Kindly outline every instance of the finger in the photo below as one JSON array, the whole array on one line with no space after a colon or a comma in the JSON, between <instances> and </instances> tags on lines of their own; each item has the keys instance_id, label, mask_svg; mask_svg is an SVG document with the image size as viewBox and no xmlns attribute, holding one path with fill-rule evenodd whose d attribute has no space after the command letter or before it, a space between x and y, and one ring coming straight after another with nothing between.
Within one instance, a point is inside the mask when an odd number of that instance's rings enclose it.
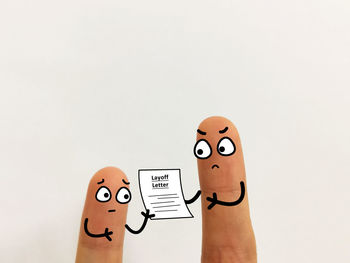
<instances>
[{"instance_id":1,"label":"finger","mask_svg":"<svg viewBox=\"0 0 350 263\"><path fill-rule=\"evenodd\" d=\"M128 204L126 197L129 192L129 186L124 182L128 182L126 176L120 169L113 167L107 167L98 171L91 179L88 188L81 223L76 259L76 263L101 263L110 262L117 263L122 262L124 235ZM120 192L123 196L120 198L119 194ZM132 196L129 194L128 199Z\"/></svg>"},{"instance_id":2,"label":"finger","mask_svg":"<svg viewBox=\"0 0 350 263\"><path fill-rule=\"evenodd\" d=\"M242 194L240 182L244 182L243 186L246 185L245 169L241 144L238 132L234 125L228 119L221 117L210 117L202 122L199 126L197 133L197 142L194 150L197 157L198 171L202 195L202 263L229 262L256 262L256 254L255 239L250 217L247 194Z\"/></svg>"}]
</instances>

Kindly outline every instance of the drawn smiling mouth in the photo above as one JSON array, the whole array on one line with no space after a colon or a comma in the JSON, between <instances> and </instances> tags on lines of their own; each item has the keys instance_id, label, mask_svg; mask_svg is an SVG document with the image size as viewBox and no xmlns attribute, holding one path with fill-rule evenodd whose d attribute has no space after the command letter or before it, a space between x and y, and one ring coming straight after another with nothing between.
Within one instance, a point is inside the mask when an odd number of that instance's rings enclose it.
<instances>
[{"instance_id":1,"label":"drawn smiling mouth","mask_svg":"<svg viewBox=\"0 0 350 263\"><path fill-rule=\"evenodd\" d=\"M210 168L214 169L215 167L218 168L220 167L216 164L215 164Z\"/></svg>"}]
</instances>

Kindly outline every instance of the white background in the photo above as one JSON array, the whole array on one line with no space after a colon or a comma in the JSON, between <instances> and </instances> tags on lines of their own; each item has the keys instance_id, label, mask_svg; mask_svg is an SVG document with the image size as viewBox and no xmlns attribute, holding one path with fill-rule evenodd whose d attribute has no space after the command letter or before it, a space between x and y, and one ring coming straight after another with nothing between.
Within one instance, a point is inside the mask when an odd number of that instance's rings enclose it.
<instances>
[{"instance_id":1,"label":"white background","mask_svg":"<svg viewBox=\"0 0 350 263\"><path fill-rule=\"evenodd\" d=\"M126 173L131 183L133 199L129 206L128 223L135 227L141 225L143 208L137 184L137 168L182 168L184 195L191 198L199 187L195 157L192 153L197 125L205 118L212 115L222 115L231 119L239 129L244 149L252 220L256 234L259 261L264 263L315 262L350 262L349 162L350 136L349 114L350 110L350 4L348 0L188 1L141 0L135 1L92 1L2 0L0 4L0 102L1 262L74 262L81 213L89 178L99 169L108 165L118 166ZM189 205L195 219L152 221L141 235L125 234L124 262L199 262L201 241L201 219L200 202Z\"/></svg>"}]
</instances>

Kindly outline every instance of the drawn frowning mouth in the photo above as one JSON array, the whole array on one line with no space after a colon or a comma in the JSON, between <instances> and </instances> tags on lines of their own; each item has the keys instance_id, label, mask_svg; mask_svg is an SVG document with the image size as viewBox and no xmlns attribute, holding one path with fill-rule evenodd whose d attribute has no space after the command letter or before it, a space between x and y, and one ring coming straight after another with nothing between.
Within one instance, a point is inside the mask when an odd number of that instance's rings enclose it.
<instances>
[{"instance_id":1,"label":"drawn frowning mouth","mask_svg":"<svg viewBox=\"0 0 350 263\"><path fill-rule=\"evenodd\" d=\"M210 168L214 169L215 167L218 168L220 167L216 164L215 164Z\"/></svg>"}]
</instances>

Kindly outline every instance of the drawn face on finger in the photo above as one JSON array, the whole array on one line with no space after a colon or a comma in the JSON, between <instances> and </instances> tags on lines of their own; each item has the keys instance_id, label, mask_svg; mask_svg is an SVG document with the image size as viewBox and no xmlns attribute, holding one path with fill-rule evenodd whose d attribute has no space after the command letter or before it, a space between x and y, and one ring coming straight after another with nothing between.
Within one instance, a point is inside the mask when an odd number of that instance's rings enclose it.
<instances>
[{"instance_id":1,"label":"drawn face on finger","mask_svg":"<svg viewBox=\"0 0 350 263\"><path fill-rule=\"evenodd\" d=\"M112 167L107 167L97 172L90 181L87 194L83 216L83 227L87 239L94 240L90 242L111 242L116 240L120 237L124 237L124 227L126 219L127 205L131 200L131 194L129 188L129 183L124 173L120 169Z\"/></svg>"},{"instance_id":2,"label":"drawn face on finger","mask_svg":"<svg viewBox=\"0 0 350 263\"><path fill-rule=\"evenodd\" d=\"M197 132L197 140L194 147L194 154L197 159L198 168L201 187L202 190L213 190L211 191L225 190L229 191L233 189L239 188L239 182L244 178L235 178L233 175L239 170L244 169L243 158L239 136L236 127L228 119L221 117L211 117L204 120L199 126Z\"/></svg>"}]
</instances>

